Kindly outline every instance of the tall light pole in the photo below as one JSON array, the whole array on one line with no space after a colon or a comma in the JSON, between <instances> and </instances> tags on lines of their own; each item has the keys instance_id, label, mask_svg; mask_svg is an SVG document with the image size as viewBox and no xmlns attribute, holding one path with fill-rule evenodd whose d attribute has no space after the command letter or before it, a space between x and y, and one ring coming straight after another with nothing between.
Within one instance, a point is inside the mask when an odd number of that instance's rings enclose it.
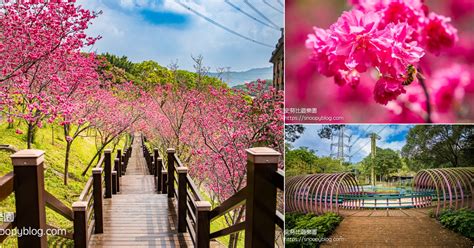
<instances>
[{"instance_id":1,"label":"tall light pole","mask_svg":"<svg viewBox=\"0 0 474 248\"><path fill-rule=\"evenodd\" d=\"M373 187L375 187L375 165L376 147L376 140L378 140L381 138L378 134L374 133L372 133L370 134L371 140L371 157L372 161L371 174L371 182Z\"/></svg>"}]
</instances>

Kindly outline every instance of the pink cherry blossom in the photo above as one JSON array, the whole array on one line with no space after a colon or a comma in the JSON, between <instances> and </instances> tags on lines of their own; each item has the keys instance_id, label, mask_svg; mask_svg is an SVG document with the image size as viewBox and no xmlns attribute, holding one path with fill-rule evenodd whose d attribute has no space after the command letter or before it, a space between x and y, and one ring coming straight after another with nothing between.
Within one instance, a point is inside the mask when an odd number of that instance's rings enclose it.
<instances>
[{"instance_id":1,"label":"pink cherry blossom","mask_svg":"<svg viewBox=\"0 0 474 248\"><path fill-rule=\"evenodd\" d=\"M387 99L394 100L400 94L404 92L402 82L406 80L406 71L409 66L417 63L424 55L423 49L417 45L417 41L410 41L414 29L405 23L397 24L390 23L380 30L379 25L382 17L380 12L363 12L356 9L343 13L336 23L331 26L329 30L322 30L315 27L315 33L308 36L306 46L312 50L312 57L321 73L327 76L334 76L335 83L341 86L347 83L354 88L360 83L360 73L364 73L370 68L376 69L382 77L391 78L388 89L393 89L394 81L399 80L397 90L391 91L381 90L381 83L377 85L375 100L380 103L387 104Z\"/></svg>"},{"instance_id":2,"label":"pink cherry blossom","mask_svg":"<svg viewBox=\"0 0 474 248\"><path fill-rule=\"evenodd\" d=\"M432 93L433 91L433 102L438 111L442 113L445 113L460 105L461 105L466 93L466 89L472 84L472 77L469 71L465 68L459 65L455 64L443 70L437 71L433 76Z\"/></svg>"},{"instance_id":3,"label":"pink cherry blossom","mask_svg":"<svg viewBox=\"0 0 474 248\"><path fill-rule=\"evenodd\" d=\"M450 18L435 14L436 13L430 13L425 27L424 28L421 37L423 42L427 48L427 50L435 54L438 54L444 49L453 47L454 43L458 40L457 34L457 30L448 23L452 20Z\"/></svg>"},{"instance_id":4,"label":"pink cherry blossom","mask_svg":"<svg viewBox=\"0 0 474 248\"><path fill-rule=\"evenodd\" d=\"M394 100L401 94L406 92L403 86L397 79L383 77L377 81L375 85L374 92L375 101L382 104L387 104L389 101Z\"/></svg>"}]
</instances>

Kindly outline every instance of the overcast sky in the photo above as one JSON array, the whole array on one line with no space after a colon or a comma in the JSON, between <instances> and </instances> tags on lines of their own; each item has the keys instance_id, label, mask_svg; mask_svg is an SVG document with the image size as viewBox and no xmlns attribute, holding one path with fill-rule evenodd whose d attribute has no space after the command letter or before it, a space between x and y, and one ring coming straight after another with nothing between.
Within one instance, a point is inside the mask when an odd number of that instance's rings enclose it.
<instances>
[{"instance_id":1,"label":"overcast sky","mask_svg":"<svg viewBox=\"0 0 474 248\"><path fill-rule=\"evenodd\" d=\"M273 47L267 47L251 42L228 32L214 25L180 5L174 0L80 0L76 2L88 9L97 11L102 10L103 14L96 19L89 29L88 34L95 36L100 34L103 38L91 49L100 53L109 52L118 55L125 55L135 62L146 60L154 60L165 66L177 61L182 69L193 70L191 55L202 55L206 65L211 67L212 72L219 67L228 67L232 70L239 71L254 68L272 66L268 61L281 34L270 22L280 27L284 24L282 11L281 0L270 0L266 1L254 0L247 1L257 10L252 9L244 0L229 0L230 3L258 20L252 19L237 10L223 0L180 0L183 4L240 34ZM268 20L259 15L256 11L264 15Z\"/></svg>"},{"instance_id":2,"label":"overcast sky","mask_svg":"<svg viewBox=\"0 0 474 248\"><path fill-rule=\"evenodd\" d=\"M411 125L346 125L346 132L348 135L352 135L350 143L347 138L345 140L346 144L352 145L350 155L353 155L351 162L355 163L360 161L368 155L370 154L370 137L367 135L373 132L377 133L382 138L377 141L377 146L383 148L389 148L399 152L406 143L406 136L408 132L413 126ZM300 147L304 146L314 150L318 156L329 156L331 153L330 149L331 140L325 139L321 139L318 135L318 131L321 130L322 125L304 125L305 131L301 138L292 143L296 147Z\"/></svg>"}]
</instances>

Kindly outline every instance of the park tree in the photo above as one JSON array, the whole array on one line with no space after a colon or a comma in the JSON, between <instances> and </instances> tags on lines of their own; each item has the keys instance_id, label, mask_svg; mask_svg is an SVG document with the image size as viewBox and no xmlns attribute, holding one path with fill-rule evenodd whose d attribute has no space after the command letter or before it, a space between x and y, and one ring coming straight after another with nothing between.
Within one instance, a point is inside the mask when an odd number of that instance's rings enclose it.
<instances>
[{"instance_id":1,"label":"park tree","mask_svg":"<svg viewBox=\"0 0 474 248\"><path fill-rule=\"evenodd\" d=\"M96 133L96 143L97 151L81 174L85 175L95 160L108 145L115 141L114 147L122 136L128 132L132 131L138 121L143 118L143 110L147 107L145 99L142 98L146 96L142 90L131 82L114 86L107 90L100 91L100 106L97 107L97 111L94 115L95 118L91 118L90 124L94 129Z\"/></svg>"},{"instance_id":2,"label":"park tree","mask_svg":"<svg viewBox=\"0 0 474 248\"><path fill-rule=\"evenodd\" d=\"M318 136L323 139L331 139L335 132L339 131L339 130L345 126L346 125L323 125L321 129L318 132Z\"/></svg>"},{"instance_id":3,"label":"park tree","mask_svg":"<svg viewBox=\"0 0 474 248\"><path fill-rule=\"evenodd\" d=\"M291 176L305 174L311 174L312 171L316 169L316 162L318 158L315 153L315 151L306 147L300 147L296 149L285 149L285 176Z\"/></svg>"},{"instance_id":4,"label":"park tree","mask_svg":"<svg viewBox=\"0 0 474 248\"><path fill-rule=\"evenodd\" d=\"M377 147L375 158L376 159L372 159L372 155L370 154L362 160L362 164L361 171L363 175L370 176L372 166L375 166L374 169L376 177L379 176L380 179L386 179L390 174L398 171L398 169L402 168L402 161L400 156L397 152L392 150L388 148L384 149L379 147Z\"/></svg>"},{"instance_id":5,"label":"park tree","mask_svg":"<svg viewBox=\"0 0 474 248\"><path fill-rule=\"evenodd\" d=\"M163 85L169 83L172 78L171 70L170 72L166 67L160 66L157 62L149 60L151 61L145 61L135 64L132 68L131 73L139 78L141 82L143 87L147 89L152 89L155 84L159 84Z\"/></svg>"},{"instance_id":6,"label":"park tree","mask_svg":"<svg viewBox=\"0 0 474 248\"><path fill-rule=\"evenodd\" d=\"M288 142L294 142L301 137L305 130L305 127L302 125L286 125L285 128L285 141Z\"/></svg>"},{"instance_id":7,"label":"park tree","mask_svg":"<svg viewBox=\"0 0 474 248\"><path fill-rule=\"evenodd\" d=\"M18 119L24 121L27 126L27 145L30 149L34 139L35 130L42 127L45 121L52 122L62 114L66 114L72 108L70 99L78 95L84 95L89 93L96 81L93 54L86 55L79 52L82 48L93 45L98 38L88 37L85 32L91 20L95 18L97 14L81 8L73 3L54 2L48 3L22 4L6 3L2 6L3 10L0 14L0 37L8 37L8 39L3 39L0 48L0 63L2 67L0 74L0 110L6 114L9 120Z\"/></svg>"},{"instance_id":8,"label":"park tree","mask_svg":"<svg viewBox=\"0 0 474 248\"><path fill-rule=\"evenodd\" d=\"M472 126L464 125L422 125L411 128L407 136L407 143L402 150L402 155L406 160L408 165L412 170L417 171L421 169L430 168L472 166L472 148L474 144L473 134L474 130Z\"/></svg>"},{"instance_id":9,"label":"park tree","mask_svg":"<svg viewBox=\"0 0 474 248\"><path fill-rule=\"evenodd\" d=\"M348 170L348 165L341 165L340 161L329 157L319 157L316 155L316 151L307 147L301 147L293 149L286 147L285 150L285 172L286 176L291 176L308 174L323 173L330 173L344 171Z\"/></svg>"},{"instance_id":10,"label":"park tree","mask_svg":"<svg viewBox=\"0 0 474 248\"><path fill-rule=\"evenodd\" d=\"M107 53L100 55L104 57L110 64L114 66L122 69L126 72L131 73L134 68L134 63L129 60L127 56L121 56L121 57L107 52Z\"/></svg>"}]
</instances>

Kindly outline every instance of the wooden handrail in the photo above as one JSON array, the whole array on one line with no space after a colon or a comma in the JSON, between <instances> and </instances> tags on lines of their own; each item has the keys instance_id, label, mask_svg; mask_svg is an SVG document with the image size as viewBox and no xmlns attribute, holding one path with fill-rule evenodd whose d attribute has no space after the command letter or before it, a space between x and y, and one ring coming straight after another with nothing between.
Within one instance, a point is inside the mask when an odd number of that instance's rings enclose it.
<instances>
[{"instance_id":1,"label":"wooden handrail","mask_svg":"<svg viewBox=\"0 0 474 248\"><path fill-rule=\"evenodd\" d=\"M192 200L199 201L203 201L204 199L200 194L198 189L193 180L190 176L189 174L185 177L187 178L188 186L194 197L194 199Z\"/></svg>"},{"instance_id":2,"label":"wooden handrail","mask_svg":"<svg viewBox=\"0 0 474 248\"><path fill-rule=\"evenodd\" d=\"M102 155L99 160L95 168L102 168L102 167L104 160L105 156L103 155Z\"/></svg>"},{"instance_id":3,"label":"wooden handrail","mask_svg":"<svg viewBox=\"0 0 474 248\"><path fill-rule=\"evenodd\" d=\"M46 206L47 206L51 209L69 220L73 221L74 219L72 210L54 196L47 191L45 189L45 198Z\"/></svg>"},{"instance_id":4,"label":"wooden handrail","mask_svg":"<svg viewBox=\"0 0 474 248\"><path fill-rule=\"evenodd\" d=\"M192 203L190 204L189 201L186 204L188 213L187 213L189 218L195 223L196 221L196 217L194 212L195 210L195 205L193 210L193 206L190 205L192 204L194 203Z\"/></svg>"},{"instance_id":5,"label":"wooden handrail","mask_svg":"<svg viewBox=\"0 0 474 248\"><path fill-rule=\"evenodd\" d=\"M179 167L186 167L184 166L183 165L179 158L176 154L175 152L174 155L175 162L178 166Z\"/></svg>"},{"instance_id":6,"label":"wooden handrail","mask_svg":"<svg viewBox=\"0 0 474 248\"><path fill-rule=\"evenodd\" d=\"M275 216L275 223L282 229L284 229L284 214L283 214L279 211L277 209Z\"/></svg>"},{"instance_id":7,"label":"wooden handrail","mask_svg":"<svg viewBox=\"0 0 474 248\"><path fill-rule=\"evenodd\" d=\"M219 205L215 208L210 211L209 217L211 221L223 215L241 205L246 201L247 193L247 188L245 187Z\"/></svg>"},{"instance_id":8,"label":"wooden handrail","mask_svg":"<svg viewBox=\"0 0 474 248\"><path fill-rule=\"evenodd\" d=\"M212 239L227 235L244 230L245 228L245 221L243 221L228 227L214 232L209 235L209 238Z\"/></svg>"},{"instance_id":9,"label":"wooden handrail","mask_svg":"<svg viewBox=\"0 0 474 248\"><path fill-rule=\"evenodd\" d=\"M93 178L91 177L89 177L89 178L84 187L84 188L81 193L79 197L79 200L77 201L84 201L85 197L87 196L89 191L91 190L93 182Z\"/></svg>"},{"instance_id":10,"label":"wooden handrail","mask_svg":"<svg viewBox=\"0 0 474 248\"><path fill-rule=\"evenodd\" d=\"M189 236L190 236L193 243L194 244L196 244L196 233L194 229L191 227L193 227L192 220L190 218L186 218L187 227L188 233L189 231Z\"/></svg>"},{"instance_id":11,"label":"wooden handrail","mask_svg":"<svg viewBox=\"0 0 474 248\"><path fill-rule=\"evenodd\" d=\"M278 189L283 190L284 190L284 171L280 169L277 170L277 171L273 173L273 178L272 182L274 182L274 184Z\"/></svg>"},{"instance_id":12,"label":"wooden handrail","mask_svg":"<svg viewBox=\"0 0 474 248\"><path fill-rule=\"evenodd\" d=\"M14 190L14 173L12 172L9 173L0 178L0 201L1 201L9 196Z\"/></svg>"}]
</instances>

